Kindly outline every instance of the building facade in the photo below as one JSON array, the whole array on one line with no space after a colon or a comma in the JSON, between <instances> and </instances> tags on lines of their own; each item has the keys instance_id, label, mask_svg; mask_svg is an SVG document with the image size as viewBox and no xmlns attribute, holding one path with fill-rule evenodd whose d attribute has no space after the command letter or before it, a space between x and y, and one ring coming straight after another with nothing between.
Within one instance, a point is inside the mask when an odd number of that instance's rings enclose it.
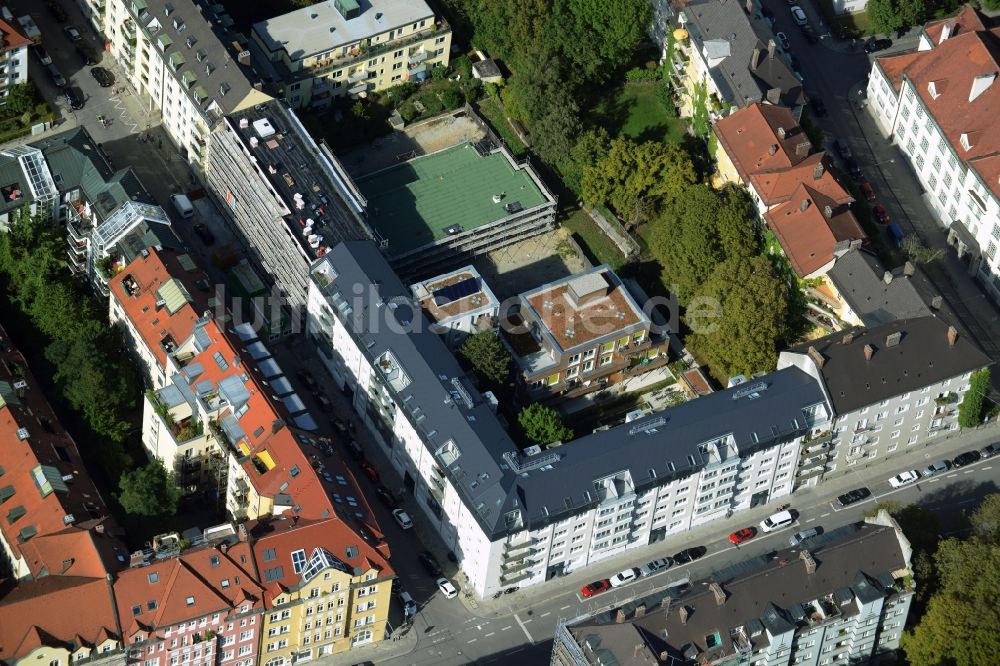
<instances>
[{"instance_id":1,"label":"building facade","mask_svg":"<svg viewBox=\"0 0 1000 666\"><path fill-rule=\"evenodd\" d=\"M286 14L254 24L251 34L251 49L262 70L271 73L282 97L294 108L328 106L333 99L347 95L354 98L368 91L379 91L409 81L423 81L435 65L448 66L452 32L447 22L421 0L403 3L381 0L361 3L356 0L334 0L295 10Z\"/></svg>"},{"instance_id":2,"label":"building facade","mask_svg":"<svg viewBox=\"0 0 1000 666\"><path fill-rule=\"evenodd\" d=\"M967 4L955 17L928 23L922 30L916 51L875 59L867 86L868 109L884 136L896 144L915 173L924 193L923 198L959 255L968 259L969 268L993 298L1000 301L1000 159L997 155L1000 143L995 114L990 111L1000 97L1000 86L995 85L1000 63L996 55L1000 37L1000 29L987 27L977 11Z\"/></svg>"},{"instance_id":3,"label":"building facade","mask_svg":"<svg viewBox=\"0 0 1000 666\"><path fill-rule=\"evenodd\" d=\"M13 24L0 19L0 104L4 103L10 87L22 83L28 82L28 46L30 42Z\"/></svg>"}]
</instances>

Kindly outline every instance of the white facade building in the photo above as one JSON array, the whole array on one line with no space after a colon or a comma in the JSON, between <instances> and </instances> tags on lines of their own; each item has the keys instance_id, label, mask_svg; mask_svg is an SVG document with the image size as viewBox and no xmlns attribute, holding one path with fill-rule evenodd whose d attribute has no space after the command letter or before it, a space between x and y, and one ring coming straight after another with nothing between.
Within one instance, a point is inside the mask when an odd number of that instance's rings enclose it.
<instances>
[{"instance_id":1,"label":"white facade building","mask_svg":"<svg viewBox=\"0 0 1000 666\"><path fill-rule=\"evenodd\" d=\"M802 439L828 432L832 415L818 382L797 368L775 372L751 384L715 394L605 432L596 433L545 451L532 447L520 454L488 404L470 385L442 340L429 329L408 289L397 278L374 243L363 241L340 244L312 265L306 329L339 386L353 395L353 406L380 443L433 530L461 560L478 563L464 571L480 596L508 586L536 584L614 555L790 493Z\"/></svg>"},{"instance_id":2,"label":"white facade building","mask_svg":"<svg viewBox=\"0 0 1000 666\"><path fill-rule=\"evenodd\" d=\"M18 31L16 23L0 20L0 104L4 102L10 86L28 82L28 46L31 42Z\"/></svg>"},{"instance_id":3,"label":"white facade building","mask_svg":"<svg viewBox=\"0 0 1000 666\"><path fill-rule=\"evenodd\" d=\"M925 192L923 198L943 229L948 229L949 243L955 246L960 257L970 255L970 273L974 273L994 299L1000 300L1000 128L994 111L1000 98L1000 85L996 85L1000 64L996 54L1000 44L1000 29L987 30L980 16L968 5L955 17L925 25L916 51L876 59L868 83L868 107L881 131L900 148Z\"/></svg>"}]
</instances>

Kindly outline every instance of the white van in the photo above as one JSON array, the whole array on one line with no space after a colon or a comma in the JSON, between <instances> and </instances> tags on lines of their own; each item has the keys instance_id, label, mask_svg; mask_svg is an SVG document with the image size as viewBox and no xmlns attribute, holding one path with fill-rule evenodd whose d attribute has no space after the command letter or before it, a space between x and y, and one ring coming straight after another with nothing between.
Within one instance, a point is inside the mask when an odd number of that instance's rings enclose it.
<instances>
[{"instance_id":1,"label":"white van","mask_svg":"<svg viewBox=\"0 0 1000 666\"><path fill-rule=\"evenodd\" d=\"M792 514L787 509L776 513L763 520L760 524L761 529L765 532L770 532L791 525L794 521Z\"/></svg>"},{"instance_id":2,"label":"white van","mask_svg":"<svg viewBox=\"0 0 1000 666\"><path fill-rule=\"evenodd\" d=\"M174 207L180 216L185 219L190 219L194 213L193 205L187 196L183 194L173 194L170 198Z\"/></svg>"}]
</instances>

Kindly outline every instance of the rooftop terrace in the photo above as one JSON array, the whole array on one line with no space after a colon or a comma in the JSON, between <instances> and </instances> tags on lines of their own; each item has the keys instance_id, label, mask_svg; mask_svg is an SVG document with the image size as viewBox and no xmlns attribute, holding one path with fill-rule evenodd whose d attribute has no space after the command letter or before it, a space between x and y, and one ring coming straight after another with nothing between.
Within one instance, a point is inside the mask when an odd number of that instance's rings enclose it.
<instances>
[{"instance_id":1,"label":"rooftop terrace","mask_svg":"<svg viewBox=\"0 0 1000 666\"><path fill-rule=\"evenodd\" d=\"M461 269L417 283L411 287L412 291L420 306L433 321L440 323L470 312L500 306L498 301L488 286L474 267L468 266Z\"/></svg>"},{"instance_id":2,"label":"rooftop terrace","mask_svg":"<svg viewBox=\"0 0 1000 666\"><path fill-rule=\"evenodd\" d=\"M476 229L498 221L519 210L527 210L546 203L549 199L524 167L516 167L501 151L482 156L473 145L466 143L377 172L358 181L358 185L368 202L369 222L381 236L387 239L389 255L396 257L439 241L451 235Z\"/></svg>"}]
</instances>

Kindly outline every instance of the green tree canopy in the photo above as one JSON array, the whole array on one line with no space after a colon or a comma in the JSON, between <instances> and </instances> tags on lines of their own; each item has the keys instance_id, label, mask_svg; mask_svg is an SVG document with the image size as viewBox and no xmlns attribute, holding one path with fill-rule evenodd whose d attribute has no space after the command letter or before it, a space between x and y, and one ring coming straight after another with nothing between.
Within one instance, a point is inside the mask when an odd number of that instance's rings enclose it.
<instances>
[{"instance_id":1,"label":"green tree canopy","mask_svg":"<svg viewBox=\"0 0 1000 666\"><path fill-rule=\"evenodd\" d=\"M156 517L172 515L176 513L180 492L172 475L164 467L161 461L155 459L143 467L124 473L120 479L118 500L127 513L137 516Z\"/></svg>"},{"instance_id":2,"label":"green tree canopy","mask_svg":"<svg viewBox=\"0 0 1000 666\"><path fill-rule=\"evenodd\" d=\"M964 395L963 400L959 407L958 424L964 428L971 428L980 424L985 398L989 391L991 372L989 368L984 368L973 373L970 382L970 387Z\"/></svg>"},{"instance_id":3,"label":"green tree canopy","mask_svg":"<svg viewBox=\"0 0 1000 666\"><path fill-rule=\"evenodd\" d=\"M582 190L583 174L588 167L601 161L606 157L610 143L610 138L607 131L602 127L592 128L581 133L566 159L560 166L560 171L566 184L571 190L579 195Z\"/></svg>"},{"instance_id":4,"label":"green tree canopy","mask_svg":"<svg viewBox=\"0 0 1000 666\"><path fill-rule=\"evenodd\" d=\"M518 420L529 440L537 444L548 444L559 441L564 442L573 438L574 434L573 430L565 425L557 412L551 408L534 402L521 410L518 415Z\"/></svg>"},{"instance_id":5,"label":"green tree canopy","mask_svg":"<svg viewBox=\"0 0 1000 666\"><path fill-rule=\"evenodd\" d=\"M582 197L590 206L606 203L630 226L643 222L650 211L649 202L672 202L684 192L696 179L695 169L689 155L678 145L652 141L638 143L626 138L618 138L612 141L605 157L584 170L582 182Z\"/></svg>"},{"instance_id":6,"label":"green tree canopy","mask_svg":"<svg viewBox=\"0 0 1000 666\"><path fill-rule=\"evenodd\" d=\"M602 0L556 0L553 9L547 33L565 57L571 73L578 73L574 78L596 84L604 83L613 71L625 65L645 36L646 27L650 24L652 8L650 3L645 0L617 0L613 3Z\"/></svg>"},{"instance_id":7,"label":"green tree canopy","mask_svg":"<svg viewBox=\"0 0 1000 666\"><path fill-rule=\"evenodd\" d=\"M685 318L692 331L687 340L687 344L694 354L708 363L716 377L720 379L734 375L772 370L775 365L777 344L782 339L788 306L786 285L779 279L769 258L760 255L749 258L728 260L718 265L706 282L695 294L699 307L705 303L718 308L719 317L709 320L702 318L695 320L690 306Z\"/></svg>"},{"instance_id":8,"label":"green tree canopy","mask_svg":"<svg viewBox=\"0 0 1000 666\"><path fill-rule=\"evenodd\" d=\"M511 361L511 356L494 331L488 330L478 332L468 337L463 343L459 350L460 354L469 361L475 370L484 378L490 382L497 384L505 382L509 377Z\"/></svg>"},{"instance_id":9,"label":"green tree canopy","mask_svg":"<svg viewBox=\"0 0 1000 666\"><path fill-rule=\"evenodd\" d=\"M19 116L25 113L33 111L35 106L38 102L38 97L37 90L33 84L28 82L13 85L8 89L8 93L5 102L5 115Z\"/></svg>"}]
</instances>

